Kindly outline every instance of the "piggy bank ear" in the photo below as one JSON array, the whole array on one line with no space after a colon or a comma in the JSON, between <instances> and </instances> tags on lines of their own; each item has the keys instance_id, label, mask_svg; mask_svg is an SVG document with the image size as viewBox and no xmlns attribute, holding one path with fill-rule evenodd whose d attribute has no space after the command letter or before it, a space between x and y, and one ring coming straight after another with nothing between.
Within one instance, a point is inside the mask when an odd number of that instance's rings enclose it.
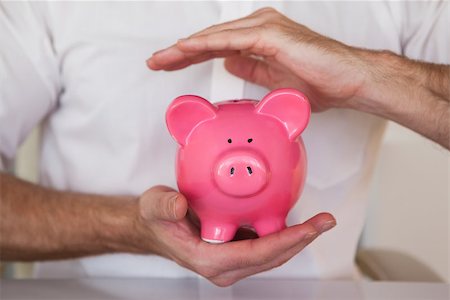
<instances>
[{"instance_id":1,"label":"piggy bank ear","mask_svg":"<svg viewBox=\"0 0 450 300\"><path fill-rule=\"evenodd\" d=\"M186 141L188 137L195 127L204 121L215 118L216 114L216 107L206 100L200 97L192 95L185 95L177 98L170 104L166 113L166 123L169 131L176 141L181 145L185 145Z\"/></svg>"},{"instance_id":2,"label":"piggy bank ear","mask_svg":"<svg viewBox=\"0 0 450 300\"><path fill-rule=\"evenodd\" d=\"M306 96L302 93L294 89L284 88L286 89L278 89L271 92L267 95L257 104L256 109L257 113L273 117L279 120L287 130L290 140L293 140L299 136L307 126L311 112L309 102Z\"/></svg>"}]
</instances>

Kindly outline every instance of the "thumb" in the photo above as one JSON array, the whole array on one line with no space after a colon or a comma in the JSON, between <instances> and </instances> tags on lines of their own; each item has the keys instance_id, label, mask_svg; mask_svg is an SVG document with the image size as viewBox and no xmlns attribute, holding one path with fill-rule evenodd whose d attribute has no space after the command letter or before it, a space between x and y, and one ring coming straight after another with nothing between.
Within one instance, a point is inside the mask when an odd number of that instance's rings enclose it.
<instances>
[{"instance_id":1,"label":"thumb","mask_svg":"<svg viewBox=\"0 0 450 300\"><path fill-rule=\"evenodd\" d=\"M224 63L226 70L232 74L245 80L252 82L256 84L270 88L273 84L270 78L267 63L261 60L250 57L238 55L234 55L226 58Z\"/></svg>"},{"instance_id":2,"label":"thumb","mask_svg":"<svg viewBox=\"0 0 450 300\"><path fill-rule=\"evenodd\" d=\"M143 218L147 220L162 220L175 222L183 219L186 215L188 208L187 200L182 194L168 187L162 186L155 186L146 191L140 198L140 213Z\"/></svg>"}]
</instances>

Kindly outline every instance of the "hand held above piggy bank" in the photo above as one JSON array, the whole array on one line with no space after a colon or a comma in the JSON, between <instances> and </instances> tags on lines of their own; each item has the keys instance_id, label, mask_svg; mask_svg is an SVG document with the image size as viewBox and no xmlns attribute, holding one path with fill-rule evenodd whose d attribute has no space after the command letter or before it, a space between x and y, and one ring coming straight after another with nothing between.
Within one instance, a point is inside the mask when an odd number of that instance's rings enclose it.
<instances>
[{"instance_id":1,"label":"hand held above piggy bank","mask_svg":"<svg viewBox=\"0 0 450 300\"><path fill-rule=\"evenodd\" d=\"M178 97L170 104L166 116L166 120L169 131L179 145L176 168L179 191L185 195L191 207L200 219L202 240L212 243L220 243L232 240L238 228L243 226L253 228L260 237L284 229L286 216L297 200L303 188L306 175L306 152L300 135L307 125L310 117L310 105L305 95L293 89L279 89L271 92L260 101L248 100L233 100L212 104L199 96L187 95Z\"/></svg>"}]
</instances>

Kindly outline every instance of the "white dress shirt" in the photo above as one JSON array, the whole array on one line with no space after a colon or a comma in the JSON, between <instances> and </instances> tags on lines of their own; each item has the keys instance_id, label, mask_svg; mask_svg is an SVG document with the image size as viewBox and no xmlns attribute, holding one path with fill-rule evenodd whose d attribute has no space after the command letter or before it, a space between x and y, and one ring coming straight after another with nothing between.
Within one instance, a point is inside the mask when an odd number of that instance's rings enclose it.
<instances>
[{"instance_id":1,"label":"white dress shirt","mask_svg":"<svg viewBox=\"0 0 450 300\"><path fill-rule=\"evenodd\" d=\"M147 69L145 62L153 52L210 25L242 17L263 6L272 6L292 19L307 26L315 31L353 46L375 49L386 49L415 58L448 64L448 4L439 2L395 2L163 2L156 2L108 2L0 3L0 151L2 168L10 168L18 147L33 127L42 122L43 132L40 159L40 184L60 190L116 195L121 194L139 195L151 186L161 184L176 187L174 168L176 145L167 131L164 119L165 111L172 99L183 94L196 94L213 101L244 98L261 99L268 90L232 76L225 71L221 60L210 61L175 72L155 72ZM330 110L313 116L303 136L308 156L308 175L304 192L287 219L289 224L301 223L318 212L328 211L336 217L338 226L322 236L283 266L257 276L312 278L354 278L354 258L359 236L363 228L367 205L367 192L385 122L373 116L349 110ZM115 254L38 264L36 275L41 277L126 276L188 277L196 274L165 259L152 255Z\"/></svg>"}]
</instances>

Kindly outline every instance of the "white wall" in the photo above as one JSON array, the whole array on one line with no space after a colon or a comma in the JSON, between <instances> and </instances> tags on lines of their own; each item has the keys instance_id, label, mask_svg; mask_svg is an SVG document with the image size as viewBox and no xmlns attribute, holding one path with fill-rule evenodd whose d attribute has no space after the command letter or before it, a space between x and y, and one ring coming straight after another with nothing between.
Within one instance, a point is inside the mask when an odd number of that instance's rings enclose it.
<instances>
[{"instance_id":1,"label":"white wall","mask_svg":"<svg viewBox=\"0 0 450 300\"><path fill-rule=\"evenodd\" d=\"M389 123L374 176L371 192L371 200L368 220L361 243L361 247L372 247L396 250L409 254L425 263L448 282L450 282L449 271L449 182L449 173L450 167L449 152L413 132L393 123Z\"/></svg>"}]
</instances>

